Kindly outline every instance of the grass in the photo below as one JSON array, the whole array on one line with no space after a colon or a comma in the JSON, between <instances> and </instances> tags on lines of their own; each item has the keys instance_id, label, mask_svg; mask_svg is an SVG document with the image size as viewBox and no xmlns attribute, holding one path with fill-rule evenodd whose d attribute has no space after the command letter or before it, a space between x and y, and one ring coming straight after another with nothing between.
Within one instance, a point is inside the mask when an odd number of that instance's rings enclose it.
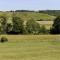
<instances>
[{"instance_id":1,"label":"grass","mask_svg":"<svg viewBox=\"0 0 60 60\"><path fill-rule=\"evenodd\" d=\"M39 19L48 20L53 20L55 17L56 16L52 16L47 14L35 12L16 12L15 15L19 17L24 21L26 21L32 18L35 20L41 20ZM11 18L11 17L13 13L9 12L0 12L0 16L6 16Z\"/></svg>"},{"instance_id":2,"label":"grass","mask_svg":"<svg viewBox=\"0 0 60 60\"><path fill-rule=\"evenodd\" d=\"M8 42L4 43L0 43L0 59L3 60L60 60L60 35L13 35L15 36L11 35L1 35L0 38L1 36L5 36L10 40Z\"/></svg>"},{"instance_id":3,"label":"grass","mask_svg":"<svg viewBox=\"0 0 60 60\"><path fill-rule=\"evenodd\" d=\"M56 17L50 15L41 13L31 12L19 12L21 13L17 13L17 16L21 17L22 19L26 21L27 20L31 19L32 18L35 20L41 20L39 19L48 20L52 20Z\"/></svg>"}]
</instances>

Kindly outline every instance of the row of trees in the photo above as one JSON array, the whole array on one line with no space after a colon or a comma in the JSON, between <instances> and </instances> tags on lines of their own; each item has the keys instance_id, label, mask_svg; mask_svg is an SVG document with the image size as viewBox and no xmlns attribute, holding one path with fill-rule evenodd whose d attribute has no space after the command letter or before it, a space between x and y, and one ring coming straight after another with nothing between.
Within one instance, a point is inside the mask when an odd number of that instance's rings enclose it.
<instances>
[{"instance_id":1,"label":"row of trees","mask_svg":"<svg viewBox=\"0 0 60 60\"><path fill-rule=\"evenodd\" d=\"M7 18L3 16L4 17L0 17L0 18L2 22L0 22L1 23L0 32L2 34L38 34L45 33L43 34L47 33L47 28L46 30L45 26L40 26L40 24L35 21L36 20L31 19L26 22L26 25L24 25L24 21L19 17L15 16L12 17L12 20L13 24L9 23L7 23Z\"/></svg>"},{"instance_id":2,"label":"row of trees","mask_svg":"<svg viewBox=\"0 0 60 60\"><path fill-rule=\"evenodd\" d=\"M60 10L39 10L39 13L43 13L54 16L60 16Z\"/></svg>"},{"instance_id":3,"label":"row of trees","mask_svg":"<svg viewBox=\"0 0 60 60\"><path fill-rule=\"evenodd\" d=\"M24 25L24 21L19 17L15 16L12 17L12 23L14 24L8 23L7 22L7 17L3 16L1 16L0 19L0 34L49 34L47 33L56 34L60 34L60 17L58 17L54 20L54 24L52 26L50 30L47 30L45 26L43 25L44 26L40 26L40 24L35 21L36 20L31 19L26 22L26 25Z\"/></svg>"},{"instance_id":4,"label":"row of trees","mask_svg":"<svg viewBox=\"0 0 60 60\"><path fill-rule=\"evenodd\" d=\"M46 30L45 26L40 26L40 24L35 21L36 20L31 19L27 21L25 25L24 26L24 21L20 19L20 18L15 16L15 17L12 18L13 26L12 30L10 32L9 29L5 30L7 31L7 34L36 34L47 33L47 28ZM7 25L8 27L7 28L9 28L11 26Z\"/></svg>"}]
</instances>

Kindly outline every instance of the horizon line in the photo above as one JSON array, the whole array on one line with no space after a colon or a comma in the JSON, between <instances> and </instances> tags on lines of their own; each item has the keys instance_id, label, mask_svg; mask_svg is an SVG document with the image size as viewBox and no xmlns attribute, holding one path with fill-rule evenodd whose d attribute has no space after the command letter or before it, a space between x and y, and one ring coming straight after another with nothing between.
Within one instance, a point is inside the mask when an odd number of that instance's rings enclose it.
<instances>
[{"instance_id":1,"label":"horizon line","mask_svg":"<svg viewBox=\"0 0 60 60\"><path fill-rule=\"evenodd\" d=\"M18 9L12 10L14 9L10 10L0 10L1 11L11 11L22 10L34 11L38 11L42 10L40 11L49 10L60 10L60 9L41 9L35 10L29 9L31 10L27 9Z\"/></svg>"}]
</instances>

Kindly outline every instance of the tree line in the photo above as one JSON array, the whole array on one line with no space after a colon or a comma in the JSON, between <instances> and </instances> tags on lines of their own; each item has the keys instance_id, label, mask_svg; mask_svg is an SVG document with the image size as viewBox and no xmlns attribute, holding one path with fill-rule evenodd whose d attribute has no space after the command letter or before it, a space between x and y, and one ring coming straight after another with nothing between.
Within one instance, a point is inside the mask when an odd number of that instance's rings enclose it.
<instances>
[{"instance_id":1,"label":"tree line","mask_svg":"<svg viewBox=\"0 0 60 60\"><path fill-rule=\"evenodd\" d=\"M10 10L12 11L6 11L9 12L34 12L43 13L54 16L60 16L60 10L40 10L36 11L32 10L14 10L16 11Z\"/></svg>"},{"instance_id":2,"label":"tree line","mask_svg":"<svg viewBox=\"0 0 60 60\"><path fill-rule=\"evenodd\" d=\"M60 17L56 17L58 18L54 19L54 22L51 28L49 29L51 30L47 30L45 26L43 24L42 26L33 19L32 18L26 22L26 25L24 25L24 22L20 17L14 16L13 15L11 21L12 19L12 25L11 23L7 23L7 17L5 16L0 16L0 34L35 34L33 35L38 34L60 34Z\"/></svg>"},{"instance_id":3,"label":"tree line","mask_svg":"<svg viewBox=\"0 0 60 60\"><path fill-rule=\"evenodd\" d=\"M0 34L34 34L47 33L47 28L46 30L45 26L40 26L40 24L38 23L33 19L32 18L26 22L26 25L24 25L24 22L20 17L14 16L13 15L11 21L12 19L12 25L11 23L7 23L7 17L3 16L1 16L0 19Z\"/></svg>"},{"instance_id":4,"label":"tree line","mask_svg":"<svg viewBox=\"0 0 60 60\"><path fill-rule=\"evenodd\" d=\"M54 16L60 16L60 10L39 10L39 13L43 13Z\"/></svg>"}]
</instances>

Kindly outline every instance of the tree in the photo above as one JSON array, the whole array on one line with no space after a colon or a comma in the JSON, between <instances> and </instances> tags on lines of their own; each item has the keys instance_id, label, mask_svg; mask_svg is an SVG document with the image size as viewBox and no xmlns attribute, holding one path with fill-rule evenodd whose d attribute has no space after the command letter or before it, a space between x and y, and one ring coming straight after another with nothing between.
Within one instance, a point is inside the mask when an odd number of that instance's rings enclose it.
<instances>
[{"instance_id":1,"label":"tree","mask_svg":"<svg viewBox=\"0 0 60 60\"><path fill-rule=\"evenodd\" d=\"M6 31L7 34L11 34L11 33L13 26L12 24L7 24Z\"/></svg>"},{"instance_id":2,"label":"tree","mask_svg":"<svg viewBox=\"0 0 60 60\"><path fill-rule=\"evenodd\" d=\"M35 34L39 34L40 28L40 26L35 20L31 19L29 20L28 20L26 24L26 28L29 34L30 33Z\"/></svg>"},{"instance_id":3,"label":"tree","mask_svg":"<svg viewBox=\"0 0 60 60\"><path fill-rule=\"evenodd\" d=\"M50 33L55 34L60 34L60 17L57 17L54 21L54 22L51 29L50 28Z\"/></svg>"},{"instance_id":4,"label":"tree","mask_svg":"<svg viewBox=\"0 0 60 60\"><path fill-rule=\"evenodd\" d=\"M12 18L13 24L12 34L22 34L23 32L24 27L23 24L23 20L22 20L18 17L15 16Z\"/></svg>"},{"instance_id":5,"label":"tree","mask_svg":"<svg viewBox=\"0 0 60 60\"><path fill-rule=\"evenodd\" d=\"M1 28L1 33L4 34L6 33L6 29L7 23L7 17L5 16L0 16L0 20Z\"/></svg>"}]
</instances>

